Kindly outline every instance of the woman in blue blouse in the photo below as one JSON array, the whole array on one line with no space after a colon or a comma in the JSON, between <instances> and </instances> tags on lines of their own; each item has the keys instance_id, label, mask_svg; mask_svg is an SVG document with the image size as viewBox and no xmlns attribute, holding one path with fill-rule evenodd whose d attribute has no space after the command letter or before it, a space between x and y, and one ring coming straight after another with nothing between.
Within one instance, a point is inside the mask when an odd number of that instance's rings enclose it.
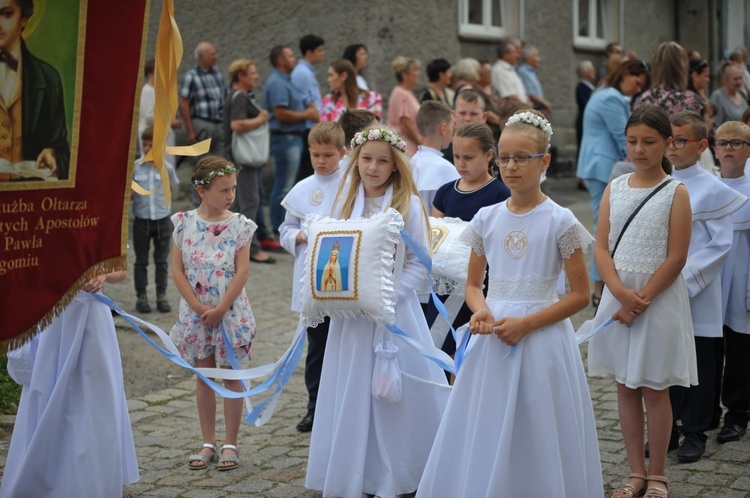
<instances>
[{"instance_id":1,"label":"woman in blue blouse","mask_svg":"<svg viewBox=\"0 0 750 498\"><path fill-rule=\"evenodd\" d=\"M639 60L628 60L623 62L605 78L602 87L593 93L584 111L583 124L583 135L577 169L577 176L583 180L591 196L594 234L597 228L599 207L603 192L609 181L611 171L615 163L624 160L627 154L624 129L631 112L628 98L640 93L647 89L650 83L650 77L646 64ZM597 306L602 292L603 282L595 266L592 255L590 274L595 283L592 305Z\"/></svg>"}]
</instances>

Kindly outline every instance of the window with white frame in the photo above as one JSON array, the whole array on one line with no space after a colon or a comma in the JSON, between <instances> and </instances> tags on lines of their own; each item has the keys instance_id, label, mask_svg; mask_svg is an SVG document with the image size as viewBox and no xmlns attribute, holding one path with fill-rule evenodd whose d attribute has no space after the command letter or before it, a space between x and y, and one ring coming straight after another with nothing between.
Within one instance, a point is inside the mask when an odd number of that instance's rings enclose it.
<instances>
[{"instance_id":1,"label":"window with white frame","mask_svg":"<svg viewBox=\"0 0 750 498\"><path fill-rule=\"evenodd\" d=\"M624 6L623 0L573 0L573 22L574 44L577 48L590 49L604 49L609 42L619 41L620 35L622 10Z\"/></svg>"},{"instance_id":2,"label":"window with white frame","mask_svg":"<svg viewBox=\"0 0 750 498\"><path fill-rule=\"evenodd\" d=\"M459 0L459 35L463 37L485 39L498 39L507 35L507 30L506 26L507 20L507 0Z\"/></svg>"}]
</instances>

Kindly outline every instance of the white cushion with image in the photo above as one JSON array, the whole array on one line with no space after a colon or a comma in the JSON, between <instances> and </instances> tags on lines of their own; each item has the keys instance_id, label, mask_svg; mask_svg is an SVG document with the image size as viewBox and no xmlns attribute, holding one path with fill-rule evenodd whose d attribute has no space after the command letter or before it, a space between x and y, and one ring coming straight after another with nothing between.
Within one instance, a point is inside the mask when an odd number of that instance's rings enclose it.
<instances>
[{"instance_id":1,"label":"white cushion with image","mask_svg":"<svg viewBox=\"0 0 750 498\"><path fill-rule=\"evenodd\" d=\"M395 317L396 281L399 272L395 270L397 251L400 240L400 232L404 225L402 217L394 208L367 218L338 220L319 214L308 215L304 224L308 239L302 283L302 319L306 326L314 326L322 322L325 316L348 318L367 317L383 325L393 324Z\"/></svg>"}]
</instances>

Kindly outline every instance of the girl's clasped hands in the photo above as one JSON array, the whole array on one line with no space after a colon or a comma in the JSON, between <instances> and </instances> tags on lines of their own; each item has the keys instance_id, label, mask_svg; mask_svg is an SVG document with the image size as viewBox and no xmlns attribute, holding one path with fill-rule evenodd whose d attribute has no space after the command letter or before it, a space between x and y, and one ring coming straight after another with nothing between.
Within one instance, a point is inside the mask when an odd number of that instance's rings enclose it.
<instances>
[{"instance_id":1,"label":"girl's clasped hands","mask_svg":"<svg viewBox=\"0 0 750 498\"><path fill-rule=\"evenodd\" d=\"M472 334L494 334L507 345L512 346L519 342L531 329L524 318L506 317L495 320L489 310L483 309L473 314L469 323L469 329Z\"/></svg>"},{"instance_id":2,"label":"girl's clasped hands","mask_svg":"<svg viewBox=\"0 0 750 498\"><path fill-rule=\"evenodd\" d=\"M650 302L642 292L631 289L624 289L615 296L621 304L621 308L612 315L612 319L621 323L627 326L631 326L635 319L647 309L650 304Z\"/></svg>"}]
</instances>

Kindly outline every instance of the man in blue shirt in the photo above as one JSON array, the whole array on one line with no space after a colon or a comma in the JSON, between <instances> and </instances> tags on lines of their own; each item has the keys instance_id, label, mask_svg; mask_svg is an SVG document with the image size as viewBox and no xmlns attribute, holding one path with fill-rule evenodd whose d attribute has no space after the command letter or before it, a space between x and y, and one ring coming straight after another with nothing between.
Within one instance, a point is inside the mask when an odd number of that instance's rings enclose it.
<instances>
[{"instance_id":1,"label":"man in blue shirt","mask_svg":"<svg viewBox=\"0 0 750 498\"><path fill-rule=\"evenodd\" d=\"M310 34L301 38L299 45L302 58L292 72L291 77L292 84L302 97L304 103L314 102L318 111L322 108L322 98L315 72L315 66L323 62L325 57L324 40L320 37ZM297 182L313 174L313 170L309 154L303 152L296 178ZM303 134L303 151L307 151L309 147L308 142L308 136L314 122L308 119L305 124L306 128Z\"/></svg>"},{"instance_id":2,"label":"man in blue shirt","mask_svg":"<svg viewBox=\"0 0 750 498\"><path fill-rule=\"evenodd\" d=\"M538 67L541 60L538 49L532 46L526 46L522 52L522 63L516 70L522 81L528 97L535 109L539 110L547 115L551 112L551 105L544 97L543 89L536 73Z\"/></svg>"},{"instance_id":3,"label":"man in blue shirt","mask_svg":"<svg viewBox=\"0 0 750 498\"><path fill-rule=\"evenodd\" d=\"M285 217L285 210L280 203L294 184L303 151L303 135L306 129L306 120L319 121L319 113L313 101L305 102L302 95L292 85L291 74L297 62L289 46L276 46L271 49L270 62L274 68L265 83L263 90L263 106L269 112L270 150L274 163L274 180L270 198L270 215L273 228L276 234Z\"/></svg>"}]
</instances>

